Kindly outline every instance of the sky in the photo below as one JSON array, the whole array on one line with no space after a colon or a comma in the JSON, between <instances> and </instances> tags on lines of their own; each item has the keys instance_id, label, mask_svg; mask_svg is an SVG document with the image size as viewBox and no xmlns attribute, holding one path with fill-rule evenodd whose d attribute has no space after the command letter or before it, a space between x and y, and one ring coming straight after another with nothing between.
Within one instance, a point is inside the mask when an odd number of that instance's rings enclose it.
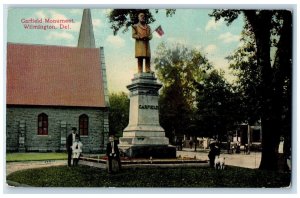
<instances>
[{"instance_id":1,"label":"sky","mask_svg":"<svg viewBox=\"0 0 300 198\"><path fill-rule=\"evenodd\" d=\"M150 42L151 47L152 59L154 59L157 46L162 42L166 42L170 45L178 43L183 44L191 49L195 48L201 51L215 67L228 71L228 67L228 63L225 57L231 54L238 46L241 33L244 23L243 19L241 16L228 27L224 21L215 22L214 18L208 16L213 10L196 8L198 9L177 9L175 14L171 17L166 17L165 9L160 9L157 15L153 12L156 21L150 25L152 30L161 25L165 33L161 38L155 31L153 34L153 38ZM14 8L10 7L8 10L7 29L7 41L15 43L40 44L44 45L77 46L78 39L83 9L79 9L65 8L61 9L43 8ZM96 47L104 47L105 59L107 69L108 87L110 93L122 91L128 92L126 86L131 83L134 73L137 73L137 64L134 55L134 40L131 36L131 29L123 34L121 30L116 36L114 36L107 16L112 9L95 9L91 8L91 10ZM70 23L70 29L49 29L45 30L31 29L25 29L21 19L30 20L31 18L36 19L44 18L57 19L73 19L74 23ZM227 73L230 79L230 72Z\"/></svg>"}]
</instances>

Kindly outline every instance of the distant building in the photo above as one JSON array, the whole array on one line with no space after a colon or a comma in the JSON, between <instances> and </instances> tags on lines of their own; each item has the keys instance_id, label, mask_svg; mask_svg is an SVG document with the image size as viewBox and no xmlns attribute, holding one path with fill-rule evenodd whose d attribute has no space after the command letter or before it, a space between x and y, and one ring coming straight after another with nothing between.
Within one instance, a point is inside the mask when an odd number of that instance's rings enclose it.
<instances>
[{"instance_id":1,"label":"distant building","mask_svg":"<svg viewBox=\"0 0 300 198\"><path fill-rule=\"evenodd\" d=\"M7 43L7 90L6 145L7 151L62 151L66 150L66 138L72 127L77 127L79 133L83 144L83 152L97 152L104 149L107 142L109 129L108 112L109 104L106 77L106 71L103 48L95 48L95 44L91 19L90 10L86 9L84 11L78 44L78 47L55 46Z\"/></svg>"},{"instance_id":2,"label":"distant building","mask_svg":"<svg viewBox=\"0 0 300 198\"><path fill-rule=\"evenodd\" d=\"M234 131L230 131L229 134L229 140L232 142L238 142L242 145L243 145L247 144L251 146L251 148L259 150L260 149L261 149L262 136L261 127L259 123L255 123L254 125L241 124L236 127L238 128Z\"/></svg>"},{"instance_id":3,"label":"distant building","mask_svg":"<svg viewBox=\"0 0 300 198\"><path fill-rule=\"evenodd\" d=\"M255 143L261 143L262 140L261 127L262 126L258 125L249 126L246 124L241 124L236 131L237 132L233 132L233 141L238 141L242 144Z\"/></svg>"}]
</instances>

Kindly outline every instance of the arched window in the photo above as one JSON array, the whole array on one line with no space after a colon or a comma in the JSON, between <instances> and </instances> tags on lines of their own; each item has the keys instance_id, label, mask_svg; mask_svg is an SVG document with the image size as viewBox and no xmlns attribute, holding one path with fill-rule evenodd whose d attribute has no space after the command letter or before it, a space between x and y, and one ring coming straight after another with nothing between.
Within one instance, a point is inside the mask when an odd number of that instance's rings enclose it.
<instances>
[{"instance_id":1,"label":"arched window","mask_svg":"<svg viewBox=\"0 0 300 198\"><path fill-rule=\"evenodd\" d=\"M48 116L44 113L42 113L38 115L38 135L48 135Z\"/></svg>"},{"instance_id":2,"label":"arched window","mask_svg":"<svg viewBox=\"0 0 300 198\"><path fill-rule=\"evenodd\" d=\"M88 134L88 116L84 114L80 116L79 119L79 129L80 135L87 136Z\"/></svg>"}]
</instances>

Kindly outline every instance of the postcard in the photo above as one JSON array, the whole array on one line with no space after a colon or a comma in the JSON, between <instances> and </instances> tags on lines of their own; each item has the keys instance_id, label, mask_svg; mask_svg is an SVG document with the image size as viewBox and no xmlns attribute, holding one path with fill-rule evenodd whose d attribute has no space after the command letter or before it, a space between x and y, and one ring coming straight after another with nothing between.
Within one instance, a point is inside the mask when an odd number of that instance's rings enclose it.
<instances>
[{"instance_id":1,"label":"postcard","mask_svg":"<svg viewBox=\"0 0 300 198\"><path fill-rule=\"evenodd\" d=\"M6 183L9 189L44 187L114 188L195 188L200 190L215 188L275 188L282 193L287 193L293 186L292 180L293 168L292 163L293 149L292 140L293 34L293 18L295 14L290 7L279 9L224 9L216 7L212 9L198 7L194 8L149 8L119 9L114 8L26 7L9 6L7 12L6 75Z\"/></svg>"}]
</instances>

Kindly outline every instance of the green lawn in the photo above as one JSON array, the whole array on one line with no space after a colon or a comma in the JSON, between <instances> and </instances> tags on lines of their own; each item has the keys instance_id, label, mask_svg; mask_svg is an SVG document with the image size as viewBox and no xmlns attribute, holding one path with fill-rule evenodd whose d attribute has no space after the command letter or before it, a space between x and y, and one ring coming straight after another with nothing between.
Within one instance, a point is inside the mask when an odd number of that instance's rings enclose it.
<instances>
[{"instance_id":1,"label":"green lawn","mask_svg":"<svg viewBox=\"0 0 300 198\"><path fill-rule=\"evenodd\" d=\"M10 162L25 161L32 161L49 160L63 160L67 159L67 153L7 153L6 156L6 162Z\"/></svg>"},{"instance_id":2,"label":"green lawn","mask_svg":"<svg viewBox=\"0 0 300 198\"><path fill-rule=\"evenodd\" d=\"M7 180L38 187L121 187L247 187L288 187L290 184L291 173L281 173L227 166L225 170L215 170L208 167L194 168L139 168L125 169L117 174L109 175L106 170L85 166L71 167L61 166L38 169L24 170L15 172L7 176Z\"/></svg>"}]
</instances>

